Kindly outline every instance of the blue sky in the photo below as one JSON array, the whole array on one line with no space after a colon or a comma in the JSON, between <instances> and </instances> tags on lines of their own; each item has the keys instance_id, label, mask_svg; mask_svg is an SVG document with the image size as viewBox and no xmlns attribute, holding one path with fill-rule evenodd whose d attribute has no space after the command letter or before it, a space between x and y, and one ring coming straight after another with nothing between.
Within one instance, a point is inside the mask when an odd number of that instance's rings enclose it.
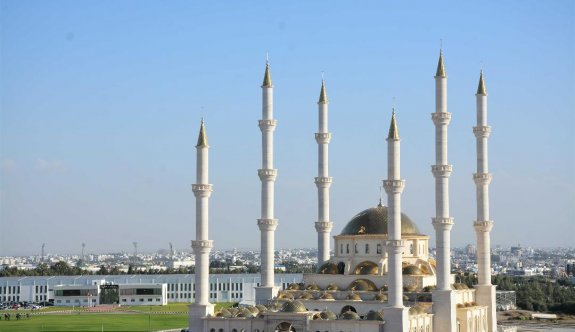
<instances>
[{"instance_id":1,"label":"blue sky","mask_svg":"<svg viewBox=\"0 0 575 332\"><path fill-rule=\"evenodd\" d=\"M316 188L312 180L317 174L317 147L313 134L317 129L317 101L323 70L330 102L330 172L333 177L331 215L335 236L356 213L378 203L380 182L385 176L385 138L394 99L402 142L402 176L407 180L401 207L433 239L434 181L429 166L434 163L434 127L429 114L434 111L434 78L441 38L448 75L448 110L454 114L449 130L449 160L454 166L451 182L452 243L458 247L474 242L475 188L471 175L475 170L475 94L480 68L484 69L489 98L490 166L494 179L491 186L492 240L493 245L572 246L575 232L575 24L575 4L571 1L486 1L480 2L428 1L301 1L279 2L257 1L0 1L0 255L35 254L45 241L48 252L79 253L83 241L88 252L132 251L132 241L138 241L141 252L167 248L170 241L179 249L188 249L195 236L194 199L190 186L195 180L195 145L201 116L205 117L210 146L210 180L215 190L210 201L210 237L218 248L259 248L259 184L257 170L261 165L261 134L256 123L261 117L261 83L267 52L270 56L274 86L276 119L275 162L279 174L276 184L276 248L311 247L318 245L313 225L317 217Z\"/></svg>"}]
</instances>

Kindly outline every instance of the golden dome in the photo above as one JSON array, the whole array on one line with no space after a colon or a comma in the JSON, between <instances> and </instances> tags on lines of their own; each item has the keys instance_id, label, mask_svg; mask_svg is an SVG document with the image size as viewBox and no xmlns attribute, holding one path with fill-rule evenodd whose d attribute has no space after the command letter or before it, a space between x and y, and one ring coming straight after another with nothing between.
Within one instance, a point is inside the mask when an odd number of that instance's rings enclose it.
<instances>
[{"instance_id":1,"label":"golden dome","mask_svg":"<svg viewBox=\"0 0 575 332\"><path fill-rule=\"evenodd\" d=\"M325 310L320 313L321 318L324 320L333 320L337 319L337 315L333 312L329 310Z\"/></svg>"},{"instance_id":2,"label":"golden dome","mask_svg":"<svg viewBox=\"0 0 575 332\"><path fill-rule=\"evenodd\" d=\"M365 261L360 263L355 267L354 272L355 275L377 275L379 270L379 269L377 264L370 261Z\"/></svg>"},{"instance_id":3,"label":"golden dome","mask_svg":"<svg viewBox=\"0 0 575 332\"><path fill-rule=\"evenodd\" d=\"M321 274L338 274L338 269L336 264L331 262L326 262L318 269L318 273Z\"/></svg>"},{"instance_id":4,"label":"golden dome","mask_svg":"<svg viewBox=\"0 0 575 332\"><path fill-rule=\"evenodd\" d=\"M294 301L289 301L285 302L281 309L282 312L306 312L307 310L303 304L303 303L297 300L292 300Z\"/></svg>"},{"instance_id":5,"label":"golden dome","mask_svg":"<svg viewBox=\"0 0 575 332\"><path fill-rule=\"evenodd\" d=\"M293 283L289 285L287 289L290 290L303 290L304 287L303 283Z\"/></svg>"},{"instance_id":6,"label":"golden dome","mask_svg":"<svg viewBox=\"0 0 575 332\"><path fill-rule=\"evenodd\" d=\"M338 285L331 283L333 284L329 284L326 288L326 290L332 291L336 291L339 290L339 286L336 286Z\"/></svg>"},{"instance_id":7,"label":"golden dome","mask_svg":"<svg viewBox=\"0 0 575 332\"><path fill-rule=\"evenodd\" d=\"M418 306L414 306L409 309L409 314L412 315L422 314L426 312L425 311L422 307Z\"/></svg>"},{"instance_id":8,"label":"golden dome","mask_svg":"<svg viewBox=\"0 0 575 332\"><path fill-rule=\"evenodd\" d=\"M381 312L370 310L365 317L366 320L376 320L383 321L384 319L384 314Z\"/></svg>"},{"instance_id":9,"label":"golden dome","mask_svg":"<svg viewBox=\"0 0 575 332\"><path fill-rule=\"evenodd\" d=\"M366 279L357 279L350 283L350 284L347 289L349 290L356 291L377 291L378 289L376 285L371 281Z\"/></svg>"},{"instance_id":10,"label":"golden dome","mask_svg":"<svg viewBox=\"0 0 575 332\"><path fill-rule=\"evenodd\" d=\"M402 274L405 275L422 275L423 273L421 270L421 269L414 265L406 265L402 270Z\"/></svg>"},{"instance_id":11,"label":"golden dome","mask_svg":"<svg viewBox=\"0 0 575 332\"><path fill-rule=\"evenodd\" d=\"M346 311L346 312L341 314L340 319L347 320L355 320L360 319L359 315L356 313L350 310L351 311Z\"/></svg>"},{"instance_id":12,"label":"golden dome","mask_svg":"<svg viewBox=\"0 0 575 332\"><path fill-rule=\"evenodd\" d=\"M334 300L334 298L331 294L326 292L321 295L319 299L322 300Z\"/></svg>"},{"instance_id":13,"label":"golden dome","mask_svg":"<svg viewBox=\"0 0 575 332\"><path fill-rule=\"evenodd\" d=\"M268 308L263 305L259 304L255 306L259 311L260 312L264 312L269 310Z\"/></svg>"},{"instance_id":14,"label":"golden dome","mask_svg":"<svg viewBox=\"0 0 575 332\"><path fill-rule=\"evenodd\" d=\"M359 213L350 220L344 228L340 235L355 235L378 234L387 235L387 206L378 205L378 206L365 210ZM401 216L401 235L420 235L420 231L414 222L406 215L402 213Z\"/></svg>"},{"instance_id":15,"label":"golden dome","mask_svg":"<svg viewBox=\"0 0 575 332\"><path fill-rule=\"evenodd\" d=\"M279 292L277 298L280 299L294 299L294 295L289 292L285 291L281 292Z\"/></svg>"},{"instance_id":16,"label":"golden dome","mask_svg":"<svg viewBox=\"0 0 575 332\"><path fill-rule=\"evenodd\" d=\"M362 301L361 297L358 294L354 293L349 293L346 298L346 300L357 301Z\"/></svg>"},{"instance_id":17,"label":"golden dome","mask_svg":"<svg viewBox=\"0 0 575 332\"><path fill-rule=\"evenodd\" d=\"M232 316L232 315L227 309L223 309L216 313L216 317L229 318L233 317Z\"/></svg>"},{"instance_id":18,"label":"golden dome","mask_svg":"<svg viewBox=\"0 0 575 332\"><path fill-rule=\"evenodd\" d=\"M311 284L307 286L306 289L307 290L321 290L321 288L316 284Z\"/></svg>"},{"instance_id":19,"label":"golden dome","mask_svg":"<svg viewBox=\"0 0 575 332\"><path fill-rule=\"evenodd\" d=\"M311 294L307 292L305 292L303 293L297 298L307 300L312 299L315 297Z\"/></svg>"},{"instance_id":20,"label":"golden dome","mask_svg":"<svg viewBox=\"0 0 575 332\"><path fill-rule=\"evenodd\" d=\"M387 295L382 293L379 293L375 295L373 300L378 301L379 301L383 302L388 300L388 296Z\"/></svg>"}]
</instances>

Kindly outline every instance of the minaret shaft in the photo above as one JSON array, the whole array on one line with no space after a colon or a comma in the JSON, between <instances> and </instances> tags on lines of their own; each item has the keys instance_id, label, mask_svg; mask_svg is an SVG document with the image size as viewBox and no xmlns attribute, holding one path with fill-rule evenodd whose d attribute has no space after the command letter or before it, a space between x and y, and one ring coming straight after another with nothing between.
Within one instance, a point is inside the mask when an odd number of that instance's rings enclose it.
<instances>
[{"instance_id":1,"label":"minaret shaft","mask_svg":"<svg viewBox=\"0 0 575 332\"><path fill-rule=\"evenodd\" d=\"M316 231L318 232L318 266L320 266L330 258L330 234L333 224L330 220L330 188L332 179L329 175L329 143L331 138L331 134L328 130L328 106L327 95L325 89L325 84L322 80L322 85L320 93L320 98L318 104L318 133L314 134L318 145L318 177L315 178L315 182L318 189L318 220L315 224Z\"/></svg>"},{"instance_id":2,"label":"minaret shaft","mask_svg":"<svg viewBox=\"0 0 575 332\"><path fill-rule=\"evenodd\" d=\"M270 298L274 284L274 262L275 230L277 226L277 221L274 217L274 206L275 202L274 187L277 171L273 166L273 133L277 122L273 118L273 89L269 64L266 64L266 71L264 75L264 83L262 86L262 118L259 122L259 127L262 133L262 168L257 171L261 182L261 218L257 220L261 235L261 287L267 288L268 292L265 290L256 291L256 301L263 302L265 297Z\"/></svg>"},{"instance_id":3,"label":"minaret shaft","mask_svg":"<svg viewBox=\"0 0 575 332\"><path fill-rule=\"evenodd\" d=\"M208 239L209 200L212 192L212 186L209 182L208 175L208 164L209 160L207 140L203 120L200 129L200 136L197 147L197 154L196 184L192 185L193 192L196 198L196 240L192 242L192 247L194 251L196 260L195 277L196 292L195 303L201 305L209 305L209 256L212 246L212 241Z\"/></svg>"},{"instance_id":4,"label":"minaret shaft","mask_svg":"<svg viewBox=\"0 0 575 332\"><path fill-rule=\"evenodd\" d=\"M385 190L387 194L388 212L387 218L388 220L388 239L387 243L388 257L388 276L389 280L388 297L388 303L391 307L398 308L403 308L403 287L402 262L403 242L401 238L401 194L403 190L405 182L401 180L400 167L400 141L396 125L395 114L393 112L389 135L387 139L387 171L388 179L383 182Z\"/></svg>"},{"instance_id":5,"label":"minaret shaft","mask_svg":"<svg viewBox=\"0 0 575 332\"><path fill-rule=\"evenodd\" d=\"M491 127L487 125L487 94L483 77L483 72L480 76L478 90L476 94L477 124L473 129L474 134L476 138L477 162L477 173L473 174L473 178L476 185L477 203L477 219L474 224L476 234L477 244L478 285L475 286L476 292L476 301L479 305L483 305L488 307L487 315L488 321L487 331L494 332L497 330L497 323L495 309L495 288L491 283L491 266L490 233L494 223L490 220L489 203L489 187L492 177L489 172L488 161L488 139L491 131Z\"/></svg>"},{"instance_id":6,"label":"minaret shaft","mask_svg":"<svg viewBox=\"0 0 575 332\"><path fill-rule=\"evenodd\" d=\"M434 323L434 330L449 332L457 332L456 321L456 300L455 295L451 288L451 231L454 219L450 217L449 194L449 177L452 171L452 166L448 162L448 126L452 116L447 110L447 77L443 60L443 56L441 52L438 67L435 79L435 111L432 115L432 119L435 126L435 165L432 165L432 172L435 178L435 191L436 213L432 221L435 230L436 248L436 266L437 286L432 296L435 310Z\"/></svg>"}]
</instances>

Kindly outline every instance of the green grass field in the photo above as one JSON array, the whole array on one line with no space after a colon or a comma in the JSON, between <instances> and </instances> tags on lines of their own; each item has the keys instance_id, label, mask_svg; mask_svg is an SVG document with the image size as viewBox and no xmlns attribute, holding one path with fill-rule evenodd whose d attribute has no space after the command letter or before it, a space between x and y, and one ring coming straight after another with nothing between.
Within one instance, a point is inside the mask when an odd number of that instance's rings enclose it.
<instances>
[{"instance_id":1,"label":"green grass field","mask_svg":"<svg viewBox=\"0 0 575 332\"><path fill-rule=\"evenodd\" d=\"M96 332L107 331L155 331L160 330L182 328L188 326L188 315L152 314L109 314L83 313L85 314L57 315L33 315L28 319L17 320L13 317L9 322L3 319L0 322L0 331L5 332L37 332L42 331L51 332L60 331L87 332L92 331Z\"/></svg>"},{"instance_id":2,"label":"green grass field","mask_svg":"<svg viewBox=\"0 0 575 332\"><path fill-rule=\"evenodd\" d=\"M125 306L114 308L112 312L106 313L88 313L85 308L59 307L49 307L33 312L26 310L18 310L0 311L0 314L10 313L12 317L10 321L6 321L3 317L0 321L0 332L54 332L59 331L82 332L100 332L104 331L127 332L138 332L185 328L188 324L188 303L171 303L165 306ZM31 314L29 319L16 320L15 316L18 312ZM216 311L223 307L230 307L234 303L216 303ZM56 313L59 311L67 311L64 313ZM184 314L170 314L174 312Z\"/></svg>"},{"instance_id":3,"label":"green grass field","mask_svg":"<svg viewBox=\"0 0 575 332\"><path fill-rule=\"evenodd\" d=\"M124 306L114 308L111 312L101 313L87 312L86 308L58 307L47 307L38 311L20 310L16 311L12 310L0 311L0 314L9 313L13 316L10 321L6 321L3 316L0 322L0 332L39 332L44 331L48 332L65 331L75 332L130 331L136 332L165 330L170 329L180 329L188 326L188 303L171 303L164 306ZM19 312L23 314L30 313L30 319L23 318L17 321L15 315ZM216 310L222 307L229 307L233 303L216 303Z\"/></svg>"}]
</instances>

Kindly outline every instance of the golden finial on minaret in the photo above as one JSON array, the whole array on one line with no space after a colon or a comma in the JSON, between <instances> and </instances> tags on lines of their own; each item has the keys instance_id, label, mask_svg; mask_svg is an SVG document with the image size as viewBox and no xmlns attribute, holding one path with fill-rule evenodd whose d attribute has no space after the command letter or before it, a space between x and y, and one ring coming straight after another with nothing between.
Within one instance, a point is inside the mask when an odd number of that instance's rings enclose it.
<instances>
[{"instance_id":1,"label":"golden finial on minaret","mask_svg":"<svg viewBox=\"0 0 575 332\"><path fill-rule=\"evenodd\" d=\"M392 117L389 130L388 139L399 140L399 134L397 126L395 112L395 108L393 108Z\"/></svg>"},{"instance_id":2,"label":"golden finial on minaret","mask_svg":"<svg viewBox=\"0 0 575 332\"><path fill-rule=\"evenodd\" d=\"M446 73L444 64L442 48L440 48L440 54L437 69L435 77L446 77Z\"/></svg>"},{"instance_id":3,"label":"golden finial on minaret","mask_svg":"<svg viewBox=\"0 0 575 332\"><path fill-rule=\"evenodd\" d=\"M202 116L201 121L201 123L199 135L196 147L208 147L208 142L207 135L205 131L205 129L204 120Z\"/></svg>"},{"instance_id":4,"label":"golden finial on minaret","mask_svg":"<svg viewBox=\"0 0 575 332\"><path fill-rule=\"evenodd\" d=\"M271 72L270 68L269 59L269 54L266 54L266 66L264 75L264 79L262 85L262 87L271 88L272 86Z\"/></svg>"},{"instance_id":5,"label":"golden finial on minaret","mask_svg":"<svg viewBox=\"0 0 575 332\"><path fill-rule=\"evenodd\" d=\"M479 95L487 95L487 93L486 89L483 75L483 71L481 69L480 74L480 76L477 90L476 94Z\"/></svg>"},{"instance_id":6,"label":"golden finial on minaret","mask_svg":"<svg viewBox=\"0 0 575 332\"><path fill-rule=\"evenodd\" d=\"M322 83L321 87L319 100L318 103L328 104L328 100L325 86L325 82L323 76L323 71L322 74Z\"/></svg>"}]
</instances>

